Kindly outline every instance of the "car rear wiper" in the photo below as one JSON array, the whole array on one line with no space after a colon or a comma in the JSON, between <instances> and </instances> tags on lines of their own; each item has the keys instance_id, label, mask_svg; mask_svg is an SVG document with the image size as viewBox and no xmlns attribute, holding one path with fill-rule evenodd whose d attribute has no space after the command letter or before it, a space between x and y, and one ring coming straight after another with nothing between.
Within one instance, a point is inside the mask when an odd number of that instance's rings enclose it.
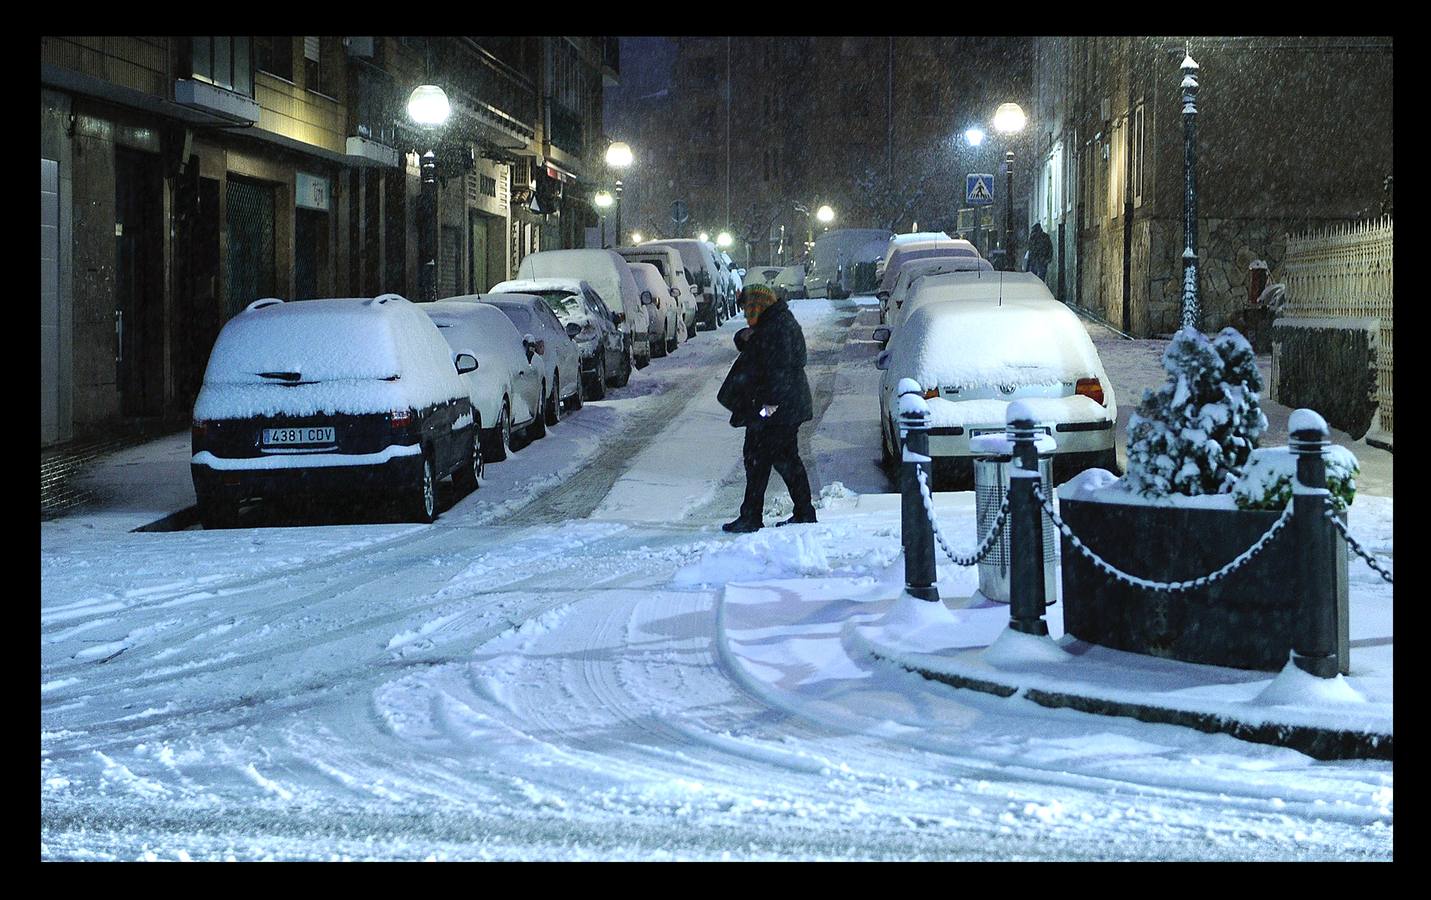
<instances>
[{"instance_id":1,"label":"car rear wiper","mask_svg":"<svg viewBox=\"0 0 1431 900\"><path fill-rule=\"evenodd\" d=\"M263 378L276 379L288 382L298 382L301 378L301 372L263 372L258 374Z\"/></svg>"}]
</instances>

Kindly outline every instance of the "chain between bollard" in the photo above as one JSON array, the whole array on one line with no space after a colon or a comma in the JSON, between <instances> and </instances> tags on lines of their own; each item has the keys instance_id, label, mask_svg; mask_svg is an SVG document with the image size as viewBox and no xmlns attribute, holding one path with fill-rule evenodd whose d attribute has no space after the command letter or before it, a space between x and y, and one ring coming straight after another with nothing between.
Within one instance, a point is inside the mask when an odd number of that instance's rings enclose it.
<instances>
[{"instance_id":1,"label":"chain between bollard","mask_svg":"<svg viewBox=\"0 0 1431 900\"><path fill-rule=\"evenodd\" d=\"M1363 548L1350 534L1346 525L1337 514L1334 508L1328 503L1324 511L1324 515L1335 527L1347 543L1348 547L1359 556L1379 575L1388 583L1393 583L1393 577L1375 558L1373 554Z\"/></svg>"},{"instance_id":2,"label":"chain between bollard","mask_svg":"<svg viewBox=\"0 0 1431 900\"><path fill-rule=\"evenodd\" d=\"M978 546L970 557L961 557L954 553L943 536L933 510L933 499L928 488L926 475L922 468L916 472L925 510L931 524L936 541L950 560L956 565L962 567L972 566L982 561L993 549L1006 523L1009 507L1009 502L1006 494L989 534Z\"/></svg>"},{"instance_id":3,"label":"chain between bollard","mask_svg":"<svg viewBox=\"0 0 1431 900\"><path fill-rule=\"evenodd\" d=\"M1084 544L1057 514L1043 494L1042 486L1035 484L1034 493L1044 511L1075 548L1104 572L1128 585L1153 591L1177 593L1198 589L1218 581L1240 568L1260 553L1283 529L1291 521L1293 506L1290 502L1282 514L1260 538L1239 556L1213 572L1193 580L1165 583L1152 581L1123 572L1105 561Z\"/></svg>"}]
</instances>

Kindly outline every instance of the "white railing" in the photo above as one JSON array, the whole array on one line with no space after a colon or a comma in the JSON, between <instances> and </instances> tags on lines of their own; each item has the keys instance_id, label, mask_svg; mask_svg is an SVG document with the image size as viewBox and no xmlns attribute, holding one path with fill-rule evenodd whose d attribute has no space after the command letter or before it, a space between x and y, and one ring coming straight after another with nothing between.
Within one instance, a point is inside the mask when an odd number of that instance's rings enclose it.
<instances>
[{"instance_id":1,"label":"white railing","mask_svg":"<svg viewBox=\"0 0 1431 900\"><path fill-rule=\"evenodd\" d=\"M1390 437L1393 430L1392 375L1393 220L1390 215L1380 219L1315 229L1296 235L1288 235L1284 267L1287 303L1280 313L1284 316L1327 318L1376 318L1380 320L1380 345L1378 349L1378 399L1377 426Z\"/></svg>"}]
</instances>

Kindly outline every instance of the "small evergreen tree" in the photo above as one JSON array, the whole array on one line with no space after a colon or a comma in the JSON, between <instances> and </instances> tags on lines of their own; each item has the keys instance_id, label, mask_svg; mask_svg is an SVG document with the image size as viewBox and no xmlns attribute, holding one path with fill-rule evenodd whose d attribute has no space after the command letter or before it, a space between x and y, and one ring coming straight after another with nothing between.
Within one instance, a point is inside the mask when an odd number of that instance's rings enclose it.
<instances>
[{"instance_id":1,"label":"small evergreen tree","mask_svg":"<svg viewBox=\"0 0 1431 900\"><path fill-rule=\"evenodd\" d=\"M1229 326L1212 339L1192 328L1183 328L1173 338L1162 359L1170 381L1155 391L1146 391L1137 411L1130 417L1127 478L1131 488L1140 494L1156 496L1172 494L1197 495L1229 492L1268 423L1258 404L1262 384L1252 347L1241 334Z\"/></svg>"}]
</instances>

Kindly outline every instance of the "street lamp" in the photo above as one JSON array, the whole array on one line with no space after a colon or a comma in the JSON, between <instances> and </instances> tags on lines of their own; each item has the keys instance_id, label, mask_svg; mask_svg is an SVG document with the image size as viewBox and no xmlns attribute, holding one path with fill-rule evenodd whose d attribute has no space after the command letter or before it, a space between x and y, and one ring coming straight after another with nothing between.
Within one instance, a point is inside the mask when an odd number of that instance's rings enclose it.
<instances>
[{"instance_id":1,"label":"street lamp","mask_svg":"<svg viewBox=\"0 0 1431 900\"><path fill-rule=\"evenodd\" d=\"M703 242L709 242L709 236L708 232L702 231L698 235L698 239Z\"/></svg>"},{"instance_id":2,"label":"street lamp","mask_svg":"<svg viewBox=\"0 0 1431 900\"><path fill-rule=\"evenodd\" d=\"M835 214L831 207L827 205L823 205L817 210L816 217L821 223L827 227L833 221Z\"/></svg>"},{"instance_id":3,"label":"street lamp","mask_svg":"<svg viewBox=\"0 0 1431 900\"><path fill-rule=\"evenodd\" d=\"M615 170L618 176L614 181L616 213L616 236L619 243L622 230L621 209L620 200L623 186L618 174L631 165L634 160L634 156L629 145L621 141L615 141L608 146L605 156L605 161L609 169Z\"/></svg>"},{"instance_id":4,"label":"street lamp","mask_svg":"<svg viewBox=\"0 0 1431 900\"><path fill-rule=\"evenodd\" d=\"M641 244L643 240L643 235L639 232L632 232L632 238L633 244L637 245Z\"/></svg>"},{"instance_id":5,"label":"street lamp","mask_svg":"<svg viewBox=\"0 0 1431 900\"><path fill-rule=\"evenodd\" d=\"M451 108L444 91L435 84L423 84L413 89L406 107L410 120L422 130L428 146L422 157L422 176L420 202L419 257L421 261L419 273L419 293L421 301L435 301L437 297L437 274L436 267L438 215L435 145L441 128L450 116Z\"/></svg>"},{"instance_id":6,"label":"street lamp","mask_svg":"<svg viewBox=\"0 0 1431 900\"><path fill-rule=\"evenodd\" d=\"M1010 147L1006 152L1005 161L1007 179L1006 184L1006 226L1004 270L1013 271L1017 269L1014 252L1015 248L1013 218L1013 151ZM1003 103L997 108L993 122L995 129L1008 137L1010 141L1025 127L1027 120L1025 113L1017 103Z\"/></svg>"},{"instance_id":7,"label":"street lamp","mask_svg":"<svg viewBox=\"0 0 1431 900\"><path fill-rule=\"evenodd\" d=\"M723 249L727 248L734 242L732 237L727 231L723 231L718 234L716 241L717 246Z\"/></svg>"},{"instance_id":8,"label":"street lamp","mask_svg":"<svg viewBox=\"0 0 1431 900\"><path fill-rule=\"evenodd\" d=\"M1198 328L1200 316L1198 289L1197 225L1196 139L1197 97L1199 86L1199 66L1188 53L1180 65L1185 144L1184 165L1185 188L1184 203L1184 223L1185 245L1183 256L1183 278L1181 326Z\"/></svg>"},{"instance_id":9,"label":"street lamp","mask_svg":"<svg viewBox=\"0 0 1431 900\"><path fill-rule=\"evenodd\" d=\"M605 210L609 209L613 204L613 199L612 194L604 190L596 192L593 198L593 203L601 210L600 214L601 226L601 239L600 241L602 249L606 249L605 226L606 219ZM617 234L619 241L619 230Z\"/></svg>"},{"instance_id":10,"label":"street lamp","mask_svg":"<svg viewBox=\"0 0 1431 900\"><path fill-rule=\"evenodd\" d=\"M964 132L965 140L972 146L977 148L982 145L986 135L984 131L977 127L971 127Z\"/></svg>"}]
</instances>

